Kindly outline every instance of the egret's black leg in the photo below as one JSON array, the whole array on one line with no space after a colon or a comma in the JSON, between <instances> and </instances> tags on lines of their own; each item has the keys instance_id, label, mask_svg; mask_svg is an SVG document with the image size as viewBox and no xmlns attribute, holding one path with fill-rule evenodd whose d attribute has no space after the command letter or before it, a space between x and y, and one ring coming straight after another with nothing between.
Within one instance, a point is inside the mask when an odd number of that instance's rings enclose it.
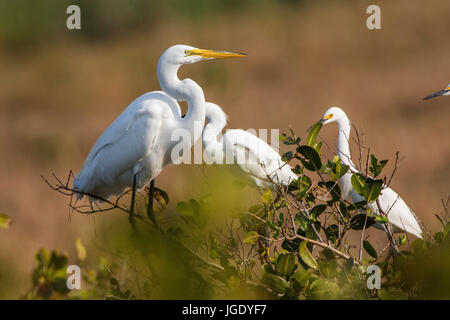
<instances>
[{"instance_id":1,"label":"egret's black leg","mask_svg":"<svg viewBox=\"0 0 450 320\"><path fill-rule=\"evenodd\" d=\"M137 231L137 229L134 211L135 204L136 186L136 174L132 176L134 177L133 178L132 195L130 208L129 221L130 224L135 232Z\"/></svg>"},{"instance_id":2,"label":"egret's black leg","mask_svg":"<svg viewBox=\"0 0 450 320\"><path fill-rule=\"evenodd\" d=\"M155 219L153 208L154 191L155 185L155 179L151 180L149 188L149 197L147 209L147 215L149 219L153 222L155 226L157 226L156 217Z\"/></svg>"}]
</instances>

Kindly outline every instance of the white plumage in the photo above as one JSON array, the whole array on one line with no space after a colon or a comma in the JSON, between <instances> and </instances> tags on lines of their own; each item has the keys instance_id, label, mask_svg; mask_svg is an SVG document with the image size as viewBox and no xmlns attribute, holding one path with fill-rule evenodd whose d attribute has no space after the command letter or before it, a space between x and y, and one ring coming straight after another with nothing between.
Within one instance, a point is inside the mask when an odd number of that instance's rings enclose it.
<instances>
[{"instance_id":1,"label":"white plumage","mask_svg":"<svg viewBox=\"0 0 450 320\"><path fill-rule=\"evenodd\" d=\"M175 129L186 129L190 134L191 146L200 138L201 132L194 131L194 126L204 127L205 117L205 101L202 89L191 79L179 80L177 74L179 68L184 64L188 64L207 59L245 56L242 54L219 51L205 50L183 45L176 45L167 49L161 56L158 62L157 73L160 85L164 92L156 91L144 94L132 102L114 121L103 133L92 148L81 170L75 178L73 185L76 190L106 199L113 195L121 195L127 187L133 187L134 176L136 189L141 189L158 175L166 165L179 160L172 157L171 150L178 141L172 141L171 136ZM188 107L187 114L182 118L180 108L177 101L187 101ZM81 198L82 194L77 195Z\"/></svg>"},{"instance_id":2,"label":"white plumage","mask_svg":"<svg viewBox=\"0 0 450 320\"><path fill-rule=\"evenodd\" d=\"M225 164L233 164L237 166L244 175L254 183L258 187L263 189L268 188L274 189L277 185L288 186L292 181L298 178L292 171L290 166L282 160L278 152L265 142L249 132L238 129L227 130L225 134L218 140L218 135L226 125L227 121L227 116L219 106L208 101L206 104L206 116L208 123L203 130L202 139L205 157L208 163Z\"/></svg>"},{"instance_id":3,"label":"white plumage","mask_svg":"<svg viewBox=\"0 0 450 320\"><path fill-rule=\"evenodd\" d=\"M422 231L413 213L403 200L395 191L388 187L383 186L383 190L379 196L378 201L383 212L386 213L389 221L394 227L394 232L401 232L401 230L408 232L422 239ZM340 108L336 107L332 107L326 111L322 118L321 122L325 124L333 122L337 122L338 128L338 155L343 163L349 166L352 172L358 172L351 159L349 142L351 127L350 121L344 111ZM340 180L343 198L346 199L351 196L353 202L358 202L365 199L355 191L352 185L351 180L352 173L346 173ZM372 209L375 214L379 215L380 211L376 202L372 202L367 205ZM374 225L379 228L383 225ZM400 229L395 231L395 228Z\"/></svg>"}]
</instances>

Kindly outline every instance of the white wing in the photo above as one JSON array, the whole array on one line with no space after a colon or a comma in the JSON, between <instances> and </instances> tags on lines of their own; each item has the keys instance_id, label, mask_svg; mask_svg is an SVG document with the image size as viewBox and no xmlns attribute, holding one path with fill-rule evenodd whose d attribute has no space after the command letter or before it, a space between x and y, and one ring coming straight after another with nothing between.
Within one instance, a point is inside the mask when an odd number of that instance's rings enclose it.
<instances>
[{"instance_id":1,"label":"white wing","mask_svg":"<svg viewBox=\"0 0 450 320\"><path fill-rule=\"evenodd\" d=\"M379 196L378 201L382 210L387 216L390 223L399 229L410 233L422 239L422 231L413 213L400 196L390 188L385 188ZM351 186L351 194L353 203L365 200L361 195L359 195ZM373 202L367 205L375 214L379 215L380 213L378 206L376 202ZM384 230L384 225L376 223L375 227Z\"/></svg>"},{"instance_id":2,"label":"white wing","mask_svg":"<svg viewBox=\"0 0 450 320\"><path fill-rule=\"evenodd\" d=\"M379 203L381 208L387 215L389 222L399 229L403 230L412 234L422 239L422 231L414 215L410 209L399 195L395 191L390 188L382 189L382 192L378 198ZM379 215L379 210L376 203L371 203L370 206L375 213Z\"/></svg>"},{"instance_id":3,"label":"white wing","mask_svg":"<svg viewBox=\"0 0 450 320\"><path fill-rule=\"evenodd\" d=\"M74 189L88 193L92 193L105 198L115 194L121 194L126 187L132 186L133 174L139 174L145 165L145 160L148 160L150 153L164 151L154 149L162 126L166 127L172 124L169 120L182 116L177 102L162 92L150 92L134 100L114 121L101 135L91 150L80 172L74 182ZM150 168L152 172L141 174L137 181L138 188L142 188L151 177L160 173L162 167L162 161L157 168Z\"/></svg>"},{"instance_id":4,"label":"white wing","mask_svg":"<svg viewBox=\"0 0 450 320\"><path fill-rule=\"evenodd\" d=\"M226 131L222 139L225 150L224 151L227 157L232 157L240 169L250 176L259 187L274 187L272 182L286 186L292 181L298 178L292 171L288 164L281 160L281 156L271 147L265 142L254 135L244 130L235 129Z\"/></svg>"}]
</instances>

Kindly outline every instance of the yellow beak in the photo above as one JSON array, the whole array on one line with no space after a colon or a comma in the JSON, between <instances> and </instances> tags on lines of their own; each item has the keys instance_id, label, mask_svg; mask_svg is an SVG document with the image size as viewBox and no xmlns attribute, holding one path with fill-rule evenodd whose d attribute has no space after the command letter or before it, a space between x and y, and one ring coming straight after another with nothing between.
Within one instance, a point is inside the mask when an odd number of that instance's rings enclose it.
<instances>
[{"instance_id":1,"label":"yellow beak","mask_svg":"<svg viewBox=\"0 0 450 320\"><path fill-rule=\"evenodd\" d=\"M206 59L225 58L229 58L244 57L248 55L244 53L243 53L224 51L218 51L203 49L193 49L189 51L188 56L191 55L198 55Z\"/></svg>"},{"instance_id":2,"label":"yellow beak","mask_svg":"<svg viewBox=\"0 0 450 320\"><path fill-rule=\"evenodd\" d=\"M323 119L322 117L321 122L323 122L327 120L332 118L333 116L333 114L329 114L325 116L323 116Z\"/></svg>"}]
</instances>

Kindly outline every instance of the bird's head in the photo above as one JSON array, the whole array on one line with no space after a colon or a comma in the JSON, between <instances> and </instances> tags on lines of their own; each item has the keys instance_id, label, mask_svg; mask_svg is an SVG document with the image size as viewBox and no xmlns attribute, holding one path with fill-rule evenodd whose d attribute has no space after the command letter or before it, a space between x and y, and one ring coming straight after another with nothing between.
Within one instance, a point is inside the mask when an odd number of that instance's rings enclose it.
<instances>
[{"instance_id":1,"label":"bird's head","mask_svg":"<svg viewBox=\"0 0 450 320\"><path fill-rule=\"evenodd\" d=\"M165 62L176 65L191 64L199 61L206 60L221 58L231 58L244 57L247 55L243 53L224 51L218 51L205 49L201 49L190 46L184 45L174 45L166 50L161 57Z\"/></svg>"},{"instance_id":2,"label":"bird's head","mask_svg":"<svg viewBox=\"0 0 450 320\"><path fill-rule=\"evenodd\" d=\"M450 84L448 84L448 86L444 89L430 95L422 99L424 100L428 100L428 99L440 96L446 96L450 95Z\"/></svg>"},{"instance_id":3,"label":"bird's head","mask_svg":"<svg viewBox=\"0 0 450 320\"><path fill-rule=\"evenodd\" d=\"M337 107L331 107L324 113L322 119L319 121L323 124L325 124L335 122L341 120L347 119L347 117L345 113L341 108Z\"/></svg>"}]
</instances>

